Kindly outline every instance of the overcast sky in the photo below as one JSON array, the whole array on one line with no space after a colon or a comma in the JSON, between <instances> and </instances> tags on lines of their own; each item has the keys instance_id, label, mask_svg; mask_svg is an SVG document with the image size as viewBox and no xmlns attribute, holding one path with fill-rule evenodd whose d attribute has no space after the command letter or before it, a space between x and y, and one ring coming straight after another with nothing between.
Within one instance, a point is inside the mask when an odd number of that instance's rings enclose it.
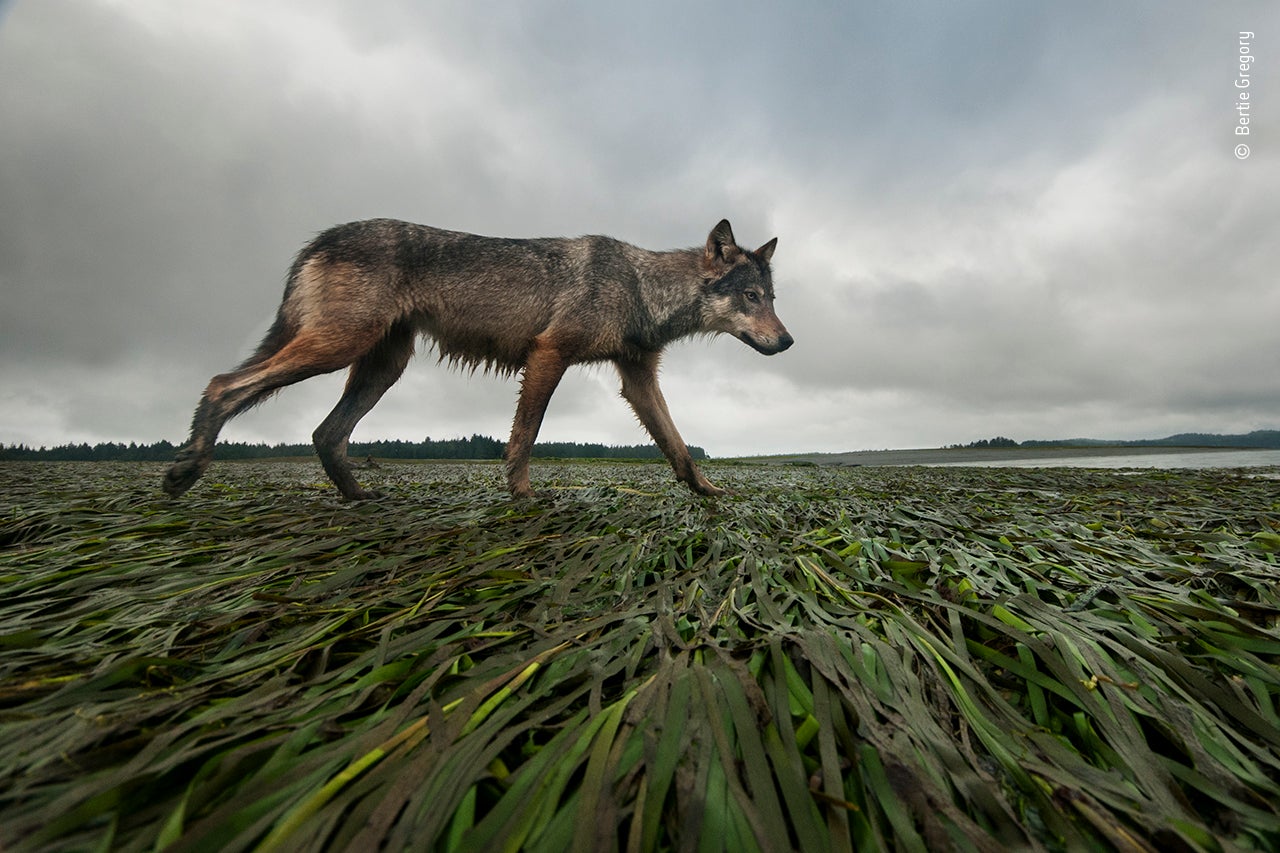
<instances>
[{"instance_id":1,"label":"overcast sky","mask_svg":"<svg viewBox=\"0 0 1280 853\"><path fill-rule=\"evenodd\" d=\"M714 455L938 446L983 438L1154 437L1184 431L1242 432L1280 426L1280 3L1266 2L863 3L338 2L334 0L0 0L0 443L182 440L204 383L246 356L271 322L292 256L314 234L335 223L382 215L502 237L605 233L654 250L699 245L722 216L750 247L779 237L773 263L779 314L797 340L790 352L767 359L727 336L674 344L664 360L663 387L683 437ZM358 427L354 439L507 435L518 385L510 379L450 372L422 347L402 381ZM636 443L648 440L619 395L612 368L573 369L551 403L542 439ZM337 375L298 384L226 428L226 440L305 441L341 393ZM1240 78L1241 31L1250 57Z\"/></svg>"}]
</instances>

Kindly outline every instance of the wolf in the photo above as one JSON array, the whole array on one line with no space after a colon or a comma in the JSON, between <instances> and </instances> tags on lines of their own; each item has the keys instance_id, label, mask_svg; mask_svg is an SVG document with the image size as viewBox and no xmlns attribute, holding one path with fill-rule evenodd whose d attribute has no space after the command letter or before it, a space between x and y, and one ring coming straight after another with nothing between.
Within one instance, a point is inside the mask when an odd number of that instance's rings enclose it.
<instances>
[{"instance_id":1,"label":"wolf","mask_svg":"<svg viewBox=\"0 0 1280 853\"><path fill-rule=\"evenodd\" d=\"M738 246L727 219L713 227L703 247L652 252L609 237L511 239L480 236L390 219L373 219L335 226L316 237L294 258L275 320L256 351L235 370L212 377L194 413L190 437L163 478L163 490L175 497L198 481L212 459L216 439L225 422L284 387L310 377L350 368L340 401L312 434L323 468L346 500L379 497L356 482L346 448L355 425L402 375L420 335L432 340L442 361L521 377L520 395L505 456L507 487L514 497L530 497L529 460L549 399L569 366L612 361L621 376L621 393L673 467L676 478L700 496L725 494L700 472L673 422L658 383L659 361L666 345L691 335L729 333L765 356L788 350L794 340L777 316L770 263L777 237L753 251Z\"/></svg>"}]
</instances>

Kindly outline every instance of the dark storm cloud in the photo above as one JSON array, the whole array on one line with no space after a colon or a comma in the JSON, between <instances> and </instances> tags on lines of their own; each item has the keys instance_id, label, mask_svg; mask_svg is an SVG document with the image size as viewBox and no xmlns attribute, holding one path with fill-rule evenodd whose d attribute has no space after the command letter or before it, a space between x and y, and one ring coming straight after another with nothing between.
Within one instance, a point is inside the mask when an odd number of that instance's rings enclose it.
<instances>
[{"instance_id":1,"label":"dark storm cloud","mask_svg":"<svg viewBox=\"0 0 1280 853\"><path fill-rule=\"evenodd\" d=\"M204 380L241 358L270 321L291 254L313 233L337 221L391 215L475 232L513 235L610 233L651 248L696 245L723 215L752 246L777 235L778 309L799 342L785 357L764 361L729 339L681 345L667 358L667 395L688 440L720 453L946 443L1002 432L1020 437L1244 429L1280 423L1276 275L1277 116L1258 110L1252 160L1232 157L1236 31L1280 32L1273 6L1071 4L887 5L648 4L624 10L571 2L538 4L31 2L0 16L0 359L0 442L179 438ZM504 433L515 389L509 381L447 374L424 357L360 428L357 437ZM548 414L548 437L641 441L609 369L574 373ZM302 441L337 396L338 378L308 382L233 425L229 437ZM1274 91L1280 63L1258 60L1256 90Z\"/></svg>"}]
</instances>

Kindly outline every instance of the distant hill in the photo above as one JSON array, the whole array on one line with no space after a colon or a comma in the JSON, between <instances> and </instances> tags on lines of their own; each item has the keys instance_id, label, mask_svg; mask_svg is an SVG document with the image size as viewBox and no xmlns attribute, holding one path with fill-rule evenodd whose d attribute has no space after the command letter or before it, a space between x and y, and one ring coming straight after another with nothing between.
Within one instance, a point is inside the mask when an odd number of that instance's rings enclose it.
<instances>
[{"instance_id":1,"label":"distant hill","mask_svg":"<svg viewBox=\"0 0 1280 853\"><path fill-rule=\"evenodd\" d=\"M1229 435L1198 433L1183 433L1162 438L1135 440L1111 440L1086 438L1016 441L1002 436L949 447L893 450L865 450L834 453L809 453L756 457L752 461L780 464L830 466L874 466L968 464L1020 460L1049 460L1085 457L1139 456L1238 450L1280 450L1280 430L1259 430L1243 435Z\"/></svg>"},{"instance_id":2,"label":"distant hill","mask_svg":"<svg viewBox=\"0 0 1280 853\"><path fill-rule=\"evenodd\" d=\"M1134 447L1214 447L1280 449L1280 430L1258 430L1245 434L1233 434L1181 433L1163 438L1131 440L1072 439L1056 440L1029 440L1016 443L1020 447L1078 447L1101 446ZM994 446L989 443L984 445L975 441L971 446Z\"/></svg>"}]
</instances>

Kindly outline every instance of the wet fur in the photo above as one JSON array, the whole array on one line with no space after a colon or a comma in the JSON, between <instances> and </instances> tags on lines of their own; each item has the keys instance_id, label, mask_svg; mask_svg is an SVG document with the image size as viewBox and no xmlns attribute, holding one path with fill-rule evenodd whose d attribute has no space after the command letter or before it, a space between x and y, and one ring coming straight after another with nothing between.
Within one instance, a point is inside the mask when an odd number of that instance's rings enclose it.
<instances>
[{"instance_id":1,"label":"wet fur","mask_svg":"<svg viewBox=\"0 0 1280 853\"><path fill-rule=\"evenodd\" d=\"M217 435L226 421L291 383L344 368L351 370L342 398L313 434L320 461L340 492L350 500L374 496L355 481L345 452L352 429L404 372L419 334L432 341L442 359L467 367L522 375L520 396L506 453L508 488L517 496L529 496L528 459L550 397L569 365L612 360L620 372L623 394L672 465L677 477L700 495L722 493L699 473L669 414L656 379L660 354L668 343L694 334L730 333L767 355L785 350L793 341L773 310L774 295L769 264L776 239L753 252L737 247L727 220L716 225L702 248L654 253L608 237L524 239L490 238L382 218L340 225L319 235L294 260L276 319L255 353L235 370L212 378L193 416L191 436L164 477L164 489L175 497L191 487L209 465Z\"/></svg>"}]
</instances>

